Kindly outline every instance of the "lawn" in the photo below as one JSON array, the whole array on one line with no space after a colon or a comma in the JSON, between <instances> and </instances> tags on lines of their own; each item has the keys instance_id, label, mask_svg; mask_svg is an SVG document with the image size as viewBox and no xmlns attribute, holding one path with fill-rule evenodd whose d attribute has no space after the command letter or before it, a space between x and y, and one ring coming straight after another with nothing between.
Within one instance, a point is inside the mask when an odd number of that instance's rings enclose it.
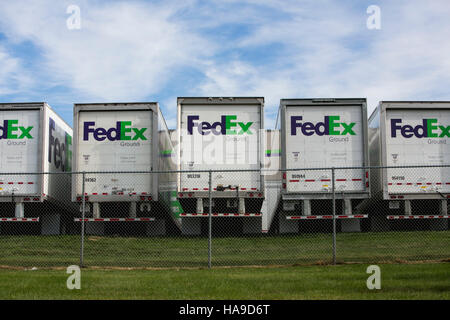
<instances>
[{"instance_id":1,"label":"lawn","mask_svg":"<svg viewBox=\"0 0 450 320\"><path fill-rule=\"evenodd\" d=\"M108 237L86 236L84 258L85 266L154 267L206 267L208 259L208 242L206 238L195 237L191 238L185 237L174 238L166 237ZM299 234L282 236L261 236L214 238L212 242L212 266L295 265L328 264L332 262L332 234ZM405 232L337 233L337 263L385 263L411 261L448 261L450 257L450 231L413 231ZM80 255L80 236L66 235L62 236L0 236L0 266L42 267L66 266L79 263Z\"/></svg>"},{"instance_id":2,"label":"lawn","mask_svg":"<svg viewBox=\"0 0 450 320\"><path fill-rule=\"evenodd\" d=\"M67 290L66 285L67 275L64 268L57 270L0 270L0 299L198 299L202 300L207 299L450 299L450 263L435 263L433 264L381 264L381 290L368 290L366 286L367 277L365 264L329 266L305 266L270 268L218 268L210 270L206 269L134 270L106 270L82 269L81 280L81 290Z\"/></svg>"}]
</instances>

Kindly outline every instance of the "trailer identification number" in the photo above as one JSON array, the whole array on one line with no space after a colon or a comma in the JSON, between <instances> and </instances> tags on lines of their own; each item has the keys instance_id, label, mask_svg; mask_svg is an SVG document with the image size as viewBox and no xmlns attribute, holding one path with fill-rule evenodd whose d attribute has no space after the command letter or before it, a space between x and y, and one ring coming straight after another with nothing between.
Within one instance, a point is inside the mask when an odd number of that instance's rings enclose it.
<instances>
[{"instance_id":1,"label":"trailer identification number","mask_svg":"<svg viewBox=\"0 0 450 320\"><path fill-rule=\"evenodd\" d=\"M188 173L187 178L200 178L200 174L189 174Z\"/></svg>"}]
</instances>

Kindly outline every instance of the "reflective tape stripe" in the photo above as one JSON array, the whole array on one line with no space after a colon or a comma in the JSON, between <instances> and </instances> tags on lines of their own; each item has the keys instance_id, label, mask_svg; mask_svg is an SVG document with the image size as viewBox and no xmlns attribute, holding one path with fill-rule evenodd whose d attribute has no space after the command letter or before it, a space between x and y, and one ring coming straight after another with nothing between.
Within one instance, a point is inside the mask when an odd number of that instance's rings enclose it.
<instances>
[{"instance_id":1,"label":"reflective tape stripe","mask_svg":"<svg viewBox=\"0 0 450 320\"><path fill-rule=\"evenodd\" d=\"M386 217L388 218L386 219L392 220L401 219L399 220L408 219L449 219L450 217L450 215L411 215L407 216L403 215L390 215Z\"/></svg>"},{"instance_id":2,"label":"reflective tape stripe","mask_svg":"<svg viewBox=\"0 0 450 320\"><path fill-rule=\"evenodd\" d=\"M181 189L183 191L181 192L188 191L207 191L210 189L208 188L196 188L198 187L192 188L185 188L185 187ZM256 187L240 187L239 190L244 190L242 191L249 190L256 191L260 189ZM224 191L233 191L237 189L235 188L231 188L226 190ZM216 188L213 188L213 190L216 190Z\"/></svg>"},{"instance_id":3,"label":"reflective tape stripe","mask_svg":"<svg viewBox=\"0 0 450 320\"><path fill-rule=\"evenodd\" d=\"M124 222L144 221L153 221L156 219L152 217L143 217L141 218L85 218L84 221L87 222L121 222L126 221ZM81 218L74 218L75 223L76 222L80 222L84 220Z\"/></svg>"},{"instance_id":4,"label":"reflective tape stripe","mask_svg":"<svg viewBox=\"0 0 450 320\"><path fill-rule=\"evenodd\" d=\"M331 215L311 215L309 216L286 216L286 219L291 220L307 220L326 219L333 219L333 216ZM335 219L353 219L366 218L369 216L367 215L340 215L335 217L337 218Z\"/></svg>"},{"instance_id":5,"label":"reflective tape stripe","mask_svg":"<svg viewBox=\"0 0 450 320\"><path fill-rule=\"evenodd\" d=\"M212 213L211 215L215 217L260 217L263 215L260 213ZM208 217L210 213L182 213L181 212L180 217Z\"/></svg>"},{"instance_id":6,"label":"reflective tape stripe","mask_svg":"<svg viewBox=\"0 0 450 320\"><path fill-rule=\"evenodd\" d=\"M0 221L9 222L39 222L39 218L38 217L36 218L0 218Z\"/></svg>"}]
</instances>

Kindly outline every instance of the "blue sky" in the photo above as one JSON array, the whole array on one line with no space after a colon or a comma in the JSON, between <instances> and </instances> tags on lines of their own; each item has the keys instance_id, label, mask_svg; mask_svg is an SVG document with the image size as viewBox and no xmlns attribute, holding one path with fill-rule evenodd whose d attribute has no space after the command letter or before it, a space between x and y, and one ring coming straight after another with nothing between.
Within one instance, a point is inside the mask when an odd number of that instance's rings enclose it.
<instances>
[{"instance_id":1,"label":"blue sky","mask_svg":"<svg viewBox=\"0 0 450 320\"><path fill-rule=\"evenodd\" d=\"M79 102L159 101L170 128L176 125L176 96L264 96L266 100L266 127L273 127L280 98L343 97L367 97L369 112L382 100L450 100L450 2L446 0L423 1L301 0L143 1L89 1L85 0L57 1L0 1L0 102L47 101L67 122L72 123L72 105ZM79 5L81 16L81 30L69 30L65 24L69 16L66 12L68 5ZM381 8L381 30L369 30L365 24L369 16L366 11L371 4Z\"/></svg>"}]
</instances>

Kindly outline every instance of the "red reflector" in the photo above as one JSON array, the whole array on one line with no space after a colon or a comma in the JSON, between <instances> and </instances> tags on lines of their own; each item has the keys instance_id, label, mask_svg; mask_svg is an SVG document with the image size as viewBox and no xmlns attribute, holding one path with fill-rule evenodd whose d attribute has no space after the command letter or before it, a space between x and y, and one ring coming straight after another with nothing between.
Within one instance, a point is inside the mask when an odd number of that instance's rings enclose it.
<instances>
[{"instance_id":1,"label":"red reflector","mask_svg":"<svg viewBox=\"0 0 450 320\"><path fill-rule=\"evenodd\" d=\"M30 198L24 198L24 201L30 201Z\"/></svg>"},{"instance_id":2,"label":"red reflector","mask_svg":"<svg viewBox=\"0 0 450 320\"><path fill-rule=\"evenodd\" d=\"M253 197L253 193L249 193L249 197Z\"/></svg>"},{"instance_id":3,"label":"red reflector","mask_svg":"<svg viewBox=\"0 0 450 320\"><path fill-rule=\"evenodd\" d=\"M183 193L179 193L179 195L178 193L179 197L183 197Z\"/></svg>"},{"instance_id":4,"label":"red reflector","mask_svg":"<svg viewBox=\"0 0 450 320\"><path fill-rule=\"evenodd\" d=\"M282 185L283 189L286 189L286 183L283 183Z\"/></svg>"},{"instance_id":5,"label":"red reflector","mask_svg":"<svg viewBox=\"0 0 450 320\"><path fill-rule=\"evenodd\" d=\"M283 179L286 179L286 173L284 171L283 175Z\"/></svg>"},{"instance_id":6,"label":"red reflector","mask_svg":"<svg viewBox=\"0 0 450 320\"><path fill-rule=\"evenodd\" d=\"M262 193L260 193L259 192L258 197L262 197Z\"/></svg>"},{"instance_id":7,"label":"red reflector","mask_svg":"<svg viewBox=\"0 0 450 320\"><path fill-rule=\"evenodd\" d=\"M366 178L370 177L369 176L369 172L367 170L366 172Z\"/></svg>"},{"instance_id":8,"label":"red reflector","mask_svg":"<svg viewBox=\"0 0 450 320\"><path fill-rule=\"evenodd\" d=\"M142 195L140 198L141 201L144 201L145 199L144 195L143 197Z\"/></svg>"},{"instance_id":9,"label":"red reflector","mask_svg":"<svg viewBox=\"0 0 450 320\"><path fill-rule=\"evenodd\" d=\"M37 198L33 198L33 201L39 201L41 199Z\"/></svg>"}]
</instances>

